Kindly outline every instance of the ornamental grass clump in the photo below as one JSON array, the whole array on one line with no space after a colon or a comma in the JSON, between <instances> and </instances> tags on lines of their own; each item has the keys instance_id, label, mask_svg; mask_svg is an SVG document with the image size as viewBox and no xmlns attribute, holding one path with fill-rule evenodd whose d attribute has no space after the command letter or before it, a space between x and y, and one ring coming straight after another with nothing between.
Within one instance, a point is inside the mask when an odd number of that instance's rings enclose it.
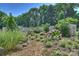
<instances>
[{"instance_id":1,"label":"ornamental grass clump","mask_svg":"<svg viewBox=\"0 0 79 59\"><path fill-rule=\"evenodd\" d=\"M0 32L0 47L2 47L9 50L12 49L14 49L19 42L24 40L25 38L25 34L23 32L17 31L3 31L5 32L1 31Z\"/></svg>"}]
</instances>

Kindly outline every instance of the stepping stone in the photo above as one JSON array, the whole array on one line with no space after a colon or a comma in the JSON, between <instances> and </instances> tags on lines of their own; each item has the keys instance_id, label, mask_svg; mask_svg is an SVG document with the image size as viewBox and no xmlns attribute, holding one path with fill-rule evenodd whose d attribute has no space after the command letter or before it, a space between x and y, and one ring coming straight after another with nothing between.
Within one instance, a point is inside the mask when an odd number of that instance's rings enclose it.
<instances>
[{"instance_id":1,"label":"stepping stone","mask_svg":"<svg viewBox=\"0 0 79 59\"><path fill-rule=\"evenodd\" d=\"M27 45L27 43L23 43L22 46L22 47L26 47Z\"/></svg>"}]
</instances>

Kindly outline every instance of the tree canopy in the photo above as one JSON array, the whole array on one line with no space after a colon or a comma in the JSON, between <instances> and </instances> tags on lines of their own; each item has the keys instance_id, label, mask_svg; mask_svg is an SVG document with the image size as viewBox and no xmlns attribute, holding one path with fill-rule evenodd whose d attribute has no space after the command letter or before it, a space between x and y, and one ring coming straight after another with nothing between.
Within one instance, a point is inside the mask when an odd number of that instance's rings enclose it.
<instances>
[{"instance_id":1,"label":"tree canopy","mask_svg":"<svg viewBox=\"0 0 79 59\"><path fill-rule=\"evenodd\" d=\"M43 24L46 24L47 23L51 25L55 25L58 21L59 20L69 17L70 17L74 18L79 19L78 15L79 17L79 15L75 9L79 7L79 4L67 3L58 3L54 5L43 5L38 8L32 8L27 12L20 15L16 17L14 17L15 20L17 25L20 26L29 27L33 26L31 27L39 26ZM2 20L1 22L2 17L6 15L5 13L0 11L0 28L2 25Z\"/></svg>"}]
</instances>

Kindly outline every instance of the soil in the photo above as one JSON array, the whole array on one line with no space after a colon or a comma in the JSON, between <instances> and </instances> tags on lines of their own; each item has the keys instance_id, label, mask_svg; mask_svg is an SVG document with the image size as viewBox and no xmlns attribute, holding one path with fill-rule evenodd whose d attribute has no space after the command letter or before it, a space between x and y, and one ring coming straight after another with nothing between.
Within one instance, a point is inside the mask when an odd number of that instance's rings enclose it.
<instances>
[{"instance_id":1,"label":"soil","mask_svg":"<svg viewBox=\"0 0 79 59\"><path fill-rule=\"evenodd\" d=\"M59 46L59 41L54 41L53 45L51 46L53 47L47 48L45 47L43 43L43 42L38 41L34 40L30 40L28 44L27 43L27 42L22 43L21 46L22 44L22 49L20 49L16 50L6 56L52 56L51 53L55 50L60 50L61 52L61 56L69 55L74 56L78 56L79 54L79 50L78 49L74 49L70 50L66 48L63 48ZM55 55L54 54L54 56L55 56Z\"/></svg>"},{"instance_id":2,"label":"soil","mask_svg":"<svg viewBox=\"0 0 79 59\"><path fill-rule=\"evenodd\" d=\"M15 53L10 54L10 56L39 56L43 55L43 51L45 50L43 43L35 41L36 40L31 40L29 44L27 46L23 46L22 50L14 52ZM26 41L26 43L27 43L27 42Z\"/></svg>"}]
</instances>

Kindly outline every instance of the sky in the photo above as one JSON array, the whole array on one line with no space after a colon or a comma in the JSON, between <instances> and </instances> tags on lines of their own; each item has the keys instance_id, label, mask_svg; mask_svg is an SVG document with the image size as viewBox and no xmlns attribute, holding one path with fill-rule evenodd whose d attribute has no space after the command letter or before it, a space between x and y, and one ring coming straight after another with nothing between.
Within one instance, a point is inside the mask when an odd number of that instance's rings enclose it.
<instances>
[{"instance_id":1,"label":"sky","mask_svg":"<svg viewBox=\"0 0 79 59\"><path fill-rule=\"evenodd\" d=\"M47 4L45 3L0 3L0 11L2 11L8 14L11 12L13 15L13 16L17 16L23 14L21 13L25 13L29 11L29 9L33 8L37 8L44 4L49 5L47 2ZM79 7L77 10L79 11Z\"/></svg>"},{"instance_id":2,"label":"sky","mask_svg":"<svg viewBox=\"0 0 79 59\"><path fill-rule=\"evenodd\" d=\"M31 9L31 8L37 8L44 4L43 3L0 3L0 11L2 11L8 14L11 12L15 16L21 15L22 13L28 12L30 8ZM45 4L45 3L44 3Z\"/></svg>"}]
</instances>

